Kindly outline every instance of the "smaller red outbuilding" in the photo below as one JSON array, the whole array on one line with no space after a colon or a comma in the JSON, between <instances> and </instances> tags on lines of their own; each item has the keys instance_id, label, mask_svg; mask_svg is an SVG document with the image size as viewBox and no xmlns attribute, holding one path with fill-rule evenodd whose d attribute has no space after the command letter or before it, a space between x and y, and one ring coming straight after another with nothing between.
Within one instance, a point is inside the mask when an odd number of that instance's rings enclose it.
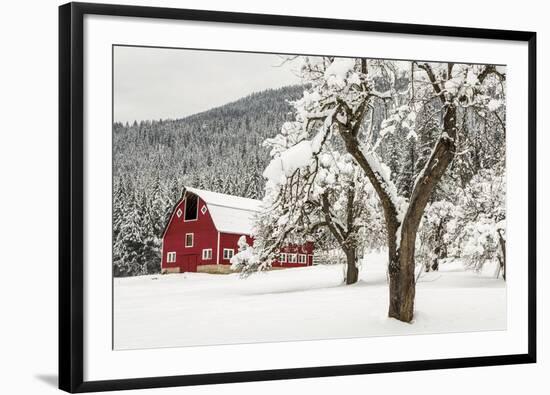
<instances>
[{"instance_id":1,"label":"smaller red outbuilding","mask_svg":"<svg viewBox=\"0 0 550 395\"><path fill-rule=\"evenodd\" d=\"M176 204L163 234L162 253L162 272L196 272L200 265L229 265L231 257L238 252L238 241L241 236L245 235L249 245L253 245L252 228L255 214L260 210L261 201L192 188L186 188L180 201ZM303 245L290 245L282 248L279 261L272 263L277 267L297 267L313 265L313 243L307 243Z\"/></svg>"}]
</instances>

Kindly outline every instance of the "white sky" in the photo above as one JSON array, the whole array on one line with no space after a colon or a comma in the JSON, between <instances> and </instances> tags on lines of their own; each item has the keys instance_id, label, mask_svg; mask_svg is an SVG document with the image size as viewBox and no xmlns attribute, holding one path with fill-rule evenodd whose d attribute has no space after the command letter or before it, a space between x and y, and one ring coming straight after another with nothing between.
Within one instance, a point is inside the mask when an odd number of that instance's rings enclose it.
<instances>
[{"instance_id":1,"label":"white sky","mask_svg":"<svg viewBox=\"0 0 550 395\"><path fill-rule=\"evenodd\" d=\"M274 67L281 64L281 60L277 55L195 50L133 47L123 47L117 46L114 50L114 120L118 122L179 118L216 107L235 100L254 92L299 83L299 79L292 71L292 66L287 64L280 67Z\"/></svg>"}]
</instances>

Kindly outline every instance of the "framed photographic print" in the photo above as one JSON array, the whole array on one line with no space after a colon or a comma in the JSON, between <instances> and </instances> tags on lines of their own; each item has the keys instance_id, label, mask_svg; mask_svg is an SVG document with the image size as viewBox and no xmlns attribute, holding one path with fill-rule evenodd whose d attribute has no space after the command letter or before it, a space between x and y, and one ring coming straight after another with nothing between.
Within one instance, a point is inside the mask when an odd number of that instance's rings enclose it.
<instances>
[{"instance_id":1,"label":"framed photographic print","mask_svg":"<svg viewBox=\"0 0 550 395\"><path fill-rule=\"evenodd\" d=\"M536 34L527 32L98 4L70 3L60 7L59 58L60 137L59 381L61 390L80 392L528 363L536 361L536 149Z\"/></svg>"}]
</instances>

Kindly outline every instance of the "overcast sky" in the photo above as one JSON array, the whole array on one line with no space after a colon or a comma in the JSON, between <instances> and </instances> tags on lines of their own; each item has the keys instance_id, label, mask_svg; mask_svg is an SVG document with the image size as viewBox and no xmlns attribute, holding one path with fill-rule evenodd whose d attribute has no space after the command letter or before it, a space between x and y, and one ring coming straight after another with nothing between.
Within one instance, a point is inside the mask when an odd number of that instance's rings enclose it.
<instances>
[{"instance_id":1,"label":"overcast sky","mask_svg":"<svg viewBox=\"0 0 550 395\"><path fill-rule=\"evenodd\" d=\"M290 65L276 66L281 64L281 59L275 55L177 49L126 47L116 46L114 52L114 119L118 122L179 118L222 105L257 91L299 83L299 80L292 71Z\"/></svg>"}]
</instances>

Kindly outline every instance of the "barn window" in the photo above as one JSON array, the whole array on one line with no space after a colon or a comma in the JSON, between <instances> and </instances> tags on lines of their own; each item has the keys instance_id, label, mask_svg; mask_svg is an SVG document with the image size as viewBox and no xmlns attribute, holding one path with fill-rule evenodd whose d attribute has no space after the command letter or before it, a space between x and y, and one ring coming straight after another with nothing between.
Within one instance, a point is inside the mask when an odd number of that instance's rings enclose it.
<instances>
[{"instance_id":1,"label":"barn window","mask_svg":"<svg viewBox=\"0 0 550 395\"><path fill-rule=\"evenodd\" d=\"M203 205L201 209L201 211L203 215L205 214L207 210L206 205Z\"/></svg>"},{"instance_id":2,"label":"barn window","mask_svg":"<svg viewBox=\"0 0 550 395\"><path fill-rule=\"evenodd\" d=\"M192 233L186 233L185 238L185 247L193 247L194 243L194 234Z\"/></svg>"},{"instance_id":3,"label":"barn window","mask_svg":"<svg viewBox=\"0 0 550 395\"><path fill-rule=\"evenodd\" d=\"M212 258L212 249L203 249L202 252L202 259L205 260L211 260Z\"/></svg>"},{"instance_id":4,"label":"barn window","mask_svg":"<svg viewBox=\"0 0 550 395\"><path fill-rule=\"evenodd\" d=\"M289 257L288 262L291 263L296 263L297 261L297 254L288 254L288 259Z\"/></svg>"},{"instance_id":5,"label":"barn window","mask_svg":"<svg viewBox=\"0 0 550 395\"><path fill-rule=\"evenodd\" d=\"M191 194L186 197L185 204L185 211L184 220L186 221L190 221L197 220L198 216L198 199L197 195Z\"/></svg>"},{"instance_id":6,"label":"barn window","mask_svg":"<svg viewBox=\"0 0 550 395\"><path fill-rule=\"evenodd\" d=\"M303 264L307 263L306 262L306 255L304 254L300 254L298 257L298 263Z\"/></svg>"},{"instance_id":7,"label":"barn window","mask_svg":"<svg viewBox=\"0 0 550 395\"><path fill-rule=\"evenodd\" d=\"M179 207L176 213L177 217L180 218L182 214L182 211Z\"/></svg>"},{"instance_id":8,"label":"barn window","mask_svg":"<svg viewBox=\"0 0 550 395\"><path fill-rule=\"evenodd\" d=\"M233 249L229 249L225 248L223 250L223 259L230 259L232 258L234 254L234 250Z\"/></svg>"},{"instance_id":9,"label":"barn window","mask_svg":"<svg viewBox=\"0 0 550 395\"><path fill-rule=\"evenodd\" d=\"M281 263L285 263L287 260L287 254L285 253L281 253L280 256L280 261Z\"/></svg>"},{"instance_id":10,"label":"barn window","mask_svg":"<svg viewBox=\"0 0 550 395\"><path fill-rule=\"evenodd\" d=\"M168 252L167 255L167 263L175 263L176 261L176 252Z\"/></svg>"}]
</instances>

